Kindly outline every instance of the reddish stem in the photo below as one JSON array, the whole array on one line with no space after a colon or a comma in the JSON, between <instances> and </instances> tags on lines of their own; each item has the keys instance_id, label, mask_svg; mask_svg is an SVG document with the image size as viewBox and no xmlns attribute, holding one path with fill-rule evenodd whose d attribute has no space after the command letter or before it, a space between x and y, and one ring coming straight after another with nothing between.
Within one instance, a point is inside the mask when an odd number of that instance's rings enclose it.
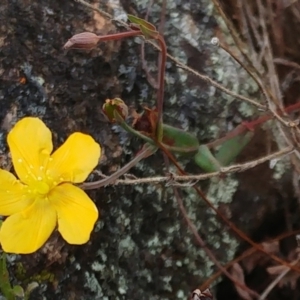
<instances>
[{"instance_id":1,"label":"reddish stem","mask_svg":"<svg viewBox=\"0 0 300 300\"><path fill-rule=\"evenodd\" d=\"M251 245L258 251L263 253L271 258L278 263L287 267L300 274L300 268L291 264L277 256L271 253L269 253L264 249L262 245L256 243L250 238L241 230L233 223L226 218L209 200L206 196L201 189L194 185L193 188L197 193L203 200L226 225L238 236L242 239L247 242ZM178 163L175 158L161 143L157 143L157 146L164 152L174 165L178 171L181 175L188 175L182 168Z\"/></svg>"},{"instance_id":2,"label":"reddish stem","mask_svg":"<svg viewBox=\"0 0 300 300\"><path fill-rule=\"evenodd\" d=\"M225 136L221 138L207 144L206 145L207 147L212 148L216 147L222 144L226 141L231 139L245 132L250 130L254 130L256 126L258 126L274 118L274 116L272 115L264 115L255 120L247 122L243 122ZM296 102L296 103L285 108L284 111L287 113L298 110L300 109L300 102ZM278 112L280 114L281 114L279 110Z\"/></svg>"},{"instance_id":3,"label":"reddish stem","mask_svg":"<svg viewBox=\"0 0 300 300\"><path fill-rule=\"evenodd\" d=\"M163 121L163 113L162 115L163 109L164 91L165 69L167 54L167 48L166 44L162 35L158 34L157 38L156 38L158 42L161 49L160 53L159 64L158 79L157 102L158 120L157 133L157 137L159 137L159 131ZM132 31L128 31L120 33L117 33L109 35L99 36L99 42L104 41L116 40L124 38L136 36L140 35L144 35L143 34L140 29L136 28L138 29L133 29Z\"/></svg>"},{"instance_id":4,"label":"reddish stem","mask_svg":"<svg viewBox=\"0 0 300 300\"><path fill-rule=\"evenodd\" d=\"M163 37L159 34L157 38L157 40L159 44L161 49L160 56L159 67L160 69L158 73L158 82L157 101L158 121L162 126L163 119L163 115L162 114L163 110L164 90L165 70L166 61L167 55L167 49L166 44Z\"/></svg>"},{"instance_id":5,"label":"reddish stem","mask_svg":"<svg viewBox=\"0 0 300 300\"><path fill-rule=\"evenodd\" d=\"M131 30L133 31L129 31L118 33L107 35L102 35L104 36L99 35L99 42L105 41L118 40L124 38L132 37L140 35L143 35L141 31L139 30Z\"/></svg>"}]
</instances>

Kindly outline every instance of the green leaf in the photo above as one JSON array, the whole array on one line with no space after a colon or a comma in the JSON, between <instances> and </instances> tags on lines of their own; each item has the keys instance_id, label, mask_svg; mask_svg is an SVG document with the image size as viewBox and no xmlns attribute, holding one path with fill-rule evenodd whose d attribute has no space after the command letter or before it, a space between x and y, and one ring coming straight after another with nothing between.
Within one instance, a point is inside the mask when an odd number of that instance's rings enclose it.
<instances>
[{"instance_id":1,"label":"green leaf","mask_svg":"<svg viewBox=\"0 0 300 300\"><path fill-rule=\"evenodd\" d=\"M180 129L164 124L163 125L163 137L162 142L164 146L171 151L183 154L186 153L192 153L197 151L199 147L199 143L197 138L193 135Z\"/></svg>"},{"instance_id":2,"label":"green leaf","mask_svg":"<svg viewBox=\"0 0 300 300\"><path fill-rule=\"evenodd\" d=\"M149 39L154 38L152 39L156 39L159 34L156 29L156 27L152 24L143 19L137 17L132 15L128 14L128 18L130 22L138 26L145 37L145 38Z\"/></svg>"},{"instance_id":3,"label":"green leaf","mask_svg":"<svg viewBox=\"0 0 300 300\"><path fill-rule=\"evenodd\" d=\"M148 22L145 20L130 14L127 15L131 23L139 25L144 27L150 30L155 31L156 31L156 27L152 24L149 22Z\"/></svg>"},{"instance_id":4,"label":"green leaf","mask_svg":"<svg viewBox=\"0 0 300 300\"><path fill-rule=\"evenodd\" d=\"M24 292L23 288L19 285L17 285L13 287L13 292L15 296L20 297L24 297Z\"/></svg>"},{"instance_id":5,"label":"green leaf","mask_svg":"<svg viewBox=\"0 0 300 300\"><path fill-rule=\"evenodd\" d=\"M208 172L214 172L219 171L221 166L217 159L215 158L209 149L206 145L201 145L198 149L198 151L194 158L195 163L205 171Z\"/></svg>"},{"instance_id":6,"label":"green leaf","mask_svg":"<svg viewBox=\"0 0 300 300\"><path fill-rule=\"evenodd\" d=\"M146 39L157 39L157 38L159 34L157 31L154 31L144 27L145 26L140 26L140 29Z\"/></svg>"},{"instance_id":7,"label":"green leaf","mask_svg":"<svg viewBox=\"0 0 300 300\"><path fill-rule=\"evenodd\" d=\"M30 295L33 290L39 286L39 284L38 283L33 281L34 282L29 283L26 289L24 297L24 300L28 300Z\"/></svg>"},{"instance_id":8,"label":"green leaf","mask_svg":"<svg viewBox=\"0 0 300 300\"><path fill-rule=\"evenodd\" d=\"M226 166L227 166L234 161L244 148L251 140L254 134L255 133L247 131L249 132L245 133L244 133L224 142L220 147L215 156L215 158L219 161L221 165Z\"/></svg>"},{"instance_id":9,"label":"green leaf","mask_svg":"<svg viewBox=\"0 0 300 300\"><path fill-rule=\"evenodd\" d=\"M0 258L0 290L7 300L15 300L15 296L12 289L10 282L9 275L6 264L6 256L3 252Z\"/></svg>"},{"instance_id":10,"label":"green leaf","mask_svg":"<svg viewBox=\"0 0 300 300\"><path fill-rule=\"evenodd\" d=\"M38 287L40 285L36 282L34 281L30 283L29 283L26 289L26 293L31 293L34 289Z\"/></svg>"}]
</instances>

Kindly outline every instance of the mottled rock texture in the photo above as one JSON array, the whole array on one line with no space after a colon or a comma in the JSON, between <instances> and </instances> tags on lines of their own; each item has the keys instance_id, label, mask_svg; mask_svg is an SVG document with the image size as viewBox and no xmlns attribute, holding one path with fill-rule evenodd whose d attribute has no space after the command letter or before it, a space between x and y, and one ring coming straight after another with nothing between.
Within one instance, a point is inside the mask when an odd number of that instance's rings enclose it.
<instances>
[{"instance_id":1,"label":"mottled rock texture","mask_svg":"<svg viewBox=\"0 0 300 300\"><path fill-rule=\"evenodd\" d=\"M0 138L1 166L9 169L10 163L6 141L7 133L15 122L25 116L38 116L52 129L55 146L60 145L71 132L80 131L90 134L102 145L104 153L97 170L110 174L129 161L142 145L140 141L107 122L101 112L102 105L107 98L121 97L129 106L141 111L142 106L154 107L156 93L149 83L141 66L140 49L141 39L137 38L101 44L98 48L88 52L73 50L66 52L62 47L72 35L88 30L99 34L125 30L115 22L107 19L77 2L69 0L61 1L3 0L0 5ZM149 185L108 187L88 193L100 209L101 216L88 244L80 246L67 245L56 232L45 247L35 254L24 256L10 255L9 268L12 282L24 286L36 280L39 284L29 299L92 300L124 299L141 300L187 299L191 291L211 275L217 269L195 241L183 220L171 189L162 184ZM227 54L210 44L210 40L216 35L217 25L210 0L178 1L167 2L163 31L169 52L186 64L222 83L229 88L245 95L253 95L257 92L254 84L248 79L246 74ZM195 133L201 142L206 142L223 134L236 125L245 117L255 115L255 110L230 98L179 68L170 59L167 64L164 115L165 122ZM236 223L249 233L260 225L264 215L282 208L282 193L271 184L260 186L257 177L258 172L267 181L273 181L269 166L265 165L247 175L231 176L223 180L214 180L203 185L213 203L218 206ZM237 249L239 241L229 234L191 188L184 188L181 193L190 216L200 233L219 260L224 263L232 259ZM124 17L129 13L145 18L150 1L139 0L131 1L91 1L92 4L112 14L115 18ZM164 174L163 156L159 152L140 163L131 173L140 177ZM149 14L149 21L159 26L161 19L162 1L154 1ZM152 74L156 75L157 51L146 44L146 55L148 67ZM261 131L245 155L245 160L260 152L265 136ZM201 172L188 158L181 162L192 172ZM92 174L90 180L98 179L98 174Z\"/></svg>"}]
</instances>

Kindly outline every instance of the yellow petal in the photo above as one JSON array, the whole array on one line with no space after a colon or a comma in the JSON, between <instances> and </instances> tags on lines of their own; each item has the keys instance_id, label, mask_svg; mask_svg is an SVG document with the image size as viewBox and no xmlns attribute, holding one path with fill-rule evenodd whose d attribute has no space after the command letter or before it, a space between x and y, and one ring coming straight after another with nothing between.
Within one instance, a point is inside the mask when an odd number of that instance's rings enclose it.
<instances>
[{"instance_id":1,"label":"yellow petal","mask_svg":"<svg viewBox=\"0 0 300 300\"><path fill-rule=\"evenodd\" d=\"M92 231L96 221L98 218L98 212L97 208L91 199L87 195L86 193L79 188L67 183L63 183L52 190L49 195L49 201L56 210L58 219L58 230L66 241L71 244L81 244L85 243L89 240L91 231Z\"/></svg>"},{"instance_id":2,"label":"yellow petal","mask_svg":"<svg viewBox=\"0 0 300 300\"><path fill-rule=\"evenodd\" d=\"M8 217L3 223L0 229L0 242L4 251L11 253L26 254L34 252L42 246L50 236L56 225L57 218L55 210L52 208L47 199L38 199L26 210Z\"/></svg>"},{"instance_id":3,"label":"yellow petal","mask_svg":"<svg viewBox=\"0 0 300 300\"><path fill-rule=\"evenodd\" d=\"M92 137L88 135L82 133L76 132L69 136L65 143L58 149L54 152L50 159L49 164L47 171L50 176L53 177L54 182L71 182L78 183L82 182L87 178L89 174L96 166L100 157L101 153L101 149L98 143L96 143Z\"/></svg>"},{"instance_id":4,"label":"yellow petal","mask_svg":"<svg viewBox=\"0 0 300 300\"><path fill-rule=\"evenodd\" d=\"M27 184L29 184L34 181L39 177L44 177L45 168L53 148L52 143L51 132L39 118L27 117L18 121L8 135L8 143L11 153L14 168L21 181Z\"/></svg>"},{"instance_id":5,"label":"yellow petal","mask_svg":"<svg viewBox=\"0 0 300 300\"><path fill-rule=\"evenodd\" d=\"M17 213L24 210L30 206L34 201L32 197L27 194L27 186L23 185L14 175L7 171L0 169L0 214L5 216Z\"/></svg>"}]
</instances>

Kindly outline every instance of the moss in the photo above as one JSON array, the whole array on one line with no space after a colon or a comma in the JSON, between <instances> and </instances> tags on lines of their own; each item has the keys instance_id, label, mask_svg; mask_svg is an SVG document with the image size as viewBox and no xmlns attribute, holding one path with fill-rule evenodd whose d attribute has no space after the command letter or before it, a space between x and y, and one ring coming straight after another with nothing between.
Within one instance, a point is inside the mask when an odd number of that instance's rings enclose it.
<instances>
[{"instance_id":1,"label":"moss","mask_svg":"<svg viewBox=\"0 0 300 300\"><path fill-rule=\"evenodd\" d=\"M17 262L15 265L15 275L17 279L22 280L26 278L26 270L21 262Z\"/></svg>"},{"instance_id":2,"label":"moss","mask_svg":"<svg viewBox=\"0 0 300 300\"><path fill-rule=\"evenodd\" d=\"M44 283L54 283L56 279L55 280L55 275L47 270L44 270L39 273L39 274L29 277L28 282L32 282L35 281L39 283L39 284Z\"/></svg>"}]
</instances>

